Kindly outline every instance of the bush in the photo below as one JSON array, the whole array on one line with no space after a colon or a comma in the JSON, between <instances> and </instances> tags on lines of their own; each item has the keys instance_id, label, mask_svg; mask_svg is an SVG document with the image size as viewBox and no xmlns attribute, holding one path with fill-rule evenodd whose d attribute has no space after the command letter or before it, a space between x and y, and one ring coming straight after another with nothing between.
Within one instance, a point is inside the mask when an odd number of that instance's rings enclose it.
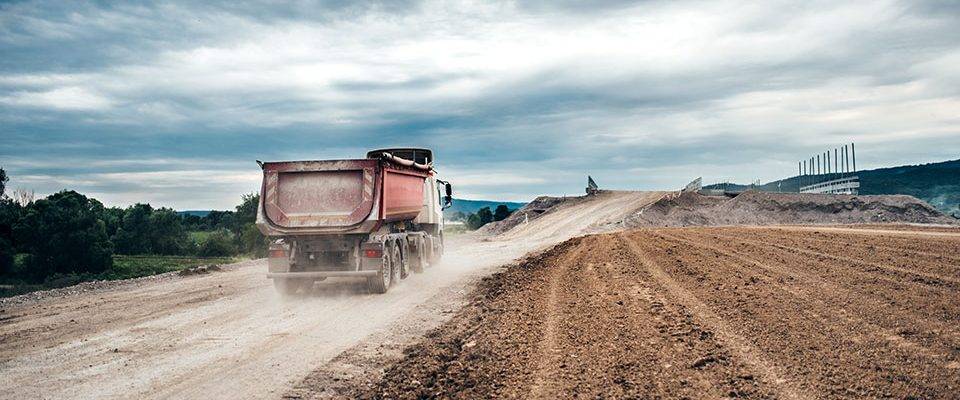
<instances>
[{"instance_id":1,"label":"bush","mask_svg":"<svg viewBox=\"0 0 960 400\"><path fill-rule=\"evenodd\" d=\"M257 228L255 224L249 222L241 232L240 239L240 248L241 252L257 257L265 257L267 254L268 240Z\"/></svg>"},{"instance_id":2,"label":"bush","mask_svg":"<svg viewBox=\"0 0 960 400\"><path fill-rule=\"evenodd\" d=\"M14 257L15 253L13 245L4 237L0 237L0 276L5 276L9 274L13 271L15 258Z\"/></svg>"},{"instance_id":3,"label":"bush","mask_svg":"<svg viewBox=\"0 0 960 400\"><path fill-rule=\"evenodd\" d=\"M13 267L14 257L17 251L13 233L13 227L20 218L22 209L19 204L11 200L0 197L0 276L3 276L11 271Z\"/></svg>"},{"instance_id":4,"label":"bush","mask_svg":"<svg viewBox=\"0 0 960 400\"><path fill-rule=\"evenodd\" d=\"M234 255L238 252L228 231L221 230L212 233L205 238L203 240L198 247L197 255L204 257L221 257Z\"/></svg>"},{"instance_id":5,"label":"bush","mask_svg":"<svg viewBox=\"0 0 960 400\"><path fill-rule=\"evenodd\" d=\"M87 281L94 280L96 277L90 274L83 274L69 273L65 274L57 273L44 279L44 286L50 288L61 288L78 284Z\"/></svg>"}]
</instances>

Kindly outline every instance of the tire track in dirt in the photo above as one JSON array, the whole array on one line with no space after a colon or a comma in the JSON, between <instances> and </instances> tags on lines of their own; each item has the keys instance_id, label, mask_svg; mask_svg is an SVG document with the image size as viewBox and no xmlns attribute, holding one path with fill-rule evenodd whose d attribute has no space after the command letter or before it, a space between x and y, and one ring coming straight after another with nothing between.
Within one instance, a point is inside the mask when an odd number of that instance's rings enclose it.
<instances>
[{"instance_id":1,"label":"tire track in dirt","mask_svg":"<svg viewBox=\"0 0 960 400\"><path fill-rule=\"evenodd\" d=\"M573 261L578 259L582 251L582 246L578 246L571 252L566 253L559 261L556 268L551 269L548 283L547 298L543 301L545 314L541 341L538 347L538 354L533 381L529 394L529 398L549 398L555 396L555 388L548 383L549 378L556 374L559 365L558 330L561 296L560 291L561 279L567 274L567 269Z\"/></svg>"},{"instance_id":2,"label":"tire track in dirt","mask_svg":"<svg viewBox=\"0 0 960 400\"><path fill-rule=\"evenodd\" d=\"M625 234L621 234L619 238L625 243L639 262L645 267L652 277L680 303L694 314L696 318L701 320L716 334L718 339L740 359L747 363L761 378L761 380L775 388L780 398L795 399L819 397L814 393L805 392L803 397L797 384L786 379L787 374L784 370L766 360L762 352L746 339L738 334L718 315L692 293L685 289L658 265L650 259L636 241Z\"/></svg>"},{"instance_id":3,"label":"tire track in dirt","mask_svg":"<svg viewBox=\"0 0 960 400\"><path fill-rule=\"evenodd\" d=\"M916 246L916 240L904 240L902 247L889 246L881 245L867 241L862 243L849 240L844 242L844 246L852 246L865 251L872 251L878 249L896 253L901 256L919 256L927 258L930 261L951 261L960 263L960 256L952 256L934 252L929 250L929 246L936 246L936 243L921 242L924 246ZM812 237L808 235L794 235L809 242L814 242L820 245L828 246L836 244L837 240L843 238L834 232L829 235L824 235L828 238ZM799 231L792 231L787 228L772 228L771 230L786 232L801 232ZM821 231L814 231L813 232L818 233ZM811 231L802 231L808 233Z\"/></svg>"},{"instance_id":4,"label":"tire track in dirt","mask_svg":"<svg viewBox=\"0 0 960 400\"><path fill-rule=\"evenodd\" d=\"M920 283L932 284L940 286L950 286L952 291L960 287L960 279L948 277L937 274L929 273L864 261L828 253L774 243L755 240L739 239L745 242L752 243L762 246L768 246L798 253L806 254L811 256L840 261L852 264L857 264L891 272L909 275L914 275L924 280L914 280L911 282Z\"/></svg>"},{"instance_id":5,"label":"tire track in dirt","mask_svg":"<svg viewBox=\"0 0 960 400\"><path fill-rule=\"evenodd\" d=\"M949 289L896 278L873 271L868 271L841 263L825 264L804 255L766 246L761 242L745 240L738 234L715 229L691 230L686 233L702 237L706 236L731 249L739 249L744 245L750 247L749 254L790 266L799 273L805 273L841 288L835 291L820 290L823 296L832 298L846 308L856 308L860 303L861 315L904 335L912 337L933 347L960 348L960 332L955 322L960 318L960 312L957 308L957 292ZM929 326L930 330L918 330L914 326ZM857 295L839 296L845 290ZM743 254L746 249L736 250Z\"/></svg>"},{"instance_id":6,"label":"tire track in dirt","mask_svg":"<svg viewBox=\"0 0 960 400\"><path fill-rule=\"evenodd\" d=\"M879 245L869 241L865 244L861 244L848 238L830 235L823 239L819 238L822 234L818 231L808 232L794 231L778 232L771 230L758 230L752 232L756 238L764 238L768 241L775 241L786 242L794 246L804 246L807 250L814 249L835 255L856 252L857 256L871 265L906 261L912 268L902 268L917 274L929 274L933 276L944 276L947 280L960 281L960 271L952 261L956 262L960 257L955 257L945 254L943 247L937 248L937 246L951 247L945 243L929 243L926 252L920 252L895 248L890 246ZM855 251L856 247L863 251Z\"/></svg>"},{"instance_id":7,"label":"tire track in dirt","mask_svg":"<svg viewBox=\"0 0 960 400\"><path fill-rule=\"evenodd\" d=\"M884 308L885 304L870 299L864 291L853 291L832 283L821 277L804 271L795 271L771 265L741 254L724 250L718 247L703 243L702 234L689 230L683 234L699 238L702 242L698 242L662 232L658 235L693 248L705 249L759 268L772 274L771 281L781 281L777 275L789 276L800 280L794 290L778 284L777 288L805 302L817 306L813 308L825 310L828 316L816 316L824 323L840 321L849 326L867 327L869 331L863 334L875 342L902 341L902 346L916 352L904 354L905 357L917 356L922 357L921 362L931 362L949 358L952 349L960 347L956 326L945 324L937 324L936 329L946 335L930 339L940 339L931 344L901 336L905 329L881 326L877 318L870 318L877 313L877 308ZM905 318L914 324L925 322L913 315L906 316L901 314L894 317L900 320ZM865 302L871 304L863 305L855 302ZM854 313L848 312L853 307Z\"/></svg>"},{"instance_id":8,"label":"tire track in dirt","mask_svg":"<svg viewBox=\"0 0 960 400\"><path fill-rule=\"evenodd\" d=\"M757 343L776 363L785 367L800 381L806 391L816 387L823 397L883 397L887 390L906 396L932 397L941 390L930 382L957 384L954 369L960 355L956 349L940 340L939 351L928 352L929 357L917 356L917 351L902 336L927 331L936 331L928 324L920 324L897 335L882 337L875 332L864 335L866 327L835 316L831 309L836 307L838 312L846 312L848 301L819 309L819 302L806 301L796 296L785 296L778 279L756 274L742 264L711 251L659 242L656 232L637 236L650 247L652 257L682 285L711 307L743 336ZM799 265L780 259L775 251L784 252L773 247L771 260L788 267L802 269ZM958 305L946 305L953 313Z\"/></svg>"}]
</instances>

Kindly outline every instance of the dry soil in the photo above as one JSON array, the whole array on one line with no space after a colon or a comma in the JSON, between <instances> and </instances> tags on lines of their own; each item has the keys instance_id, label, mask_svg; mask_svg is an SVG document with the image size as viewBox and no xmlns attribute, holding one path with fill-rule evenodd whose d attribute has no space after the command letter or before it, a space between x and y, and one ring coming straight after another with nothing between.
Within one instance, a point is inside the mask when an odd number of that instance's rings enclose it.
<instances>
[{"instance_id":1,"label":"dry soil","mask_svg":"<svg viewBox=\"0 0 960 400\"><path fill-rule=\"evenodd\" d=\"M465 308L418 344L405 350L405 357L387 369L382 380L351 395L374 398L956 398L960 384L960 231L940 228L933 236L918 228L742 228L653 228L575 238L483 280Z\"/></svg>"}]
</instances>

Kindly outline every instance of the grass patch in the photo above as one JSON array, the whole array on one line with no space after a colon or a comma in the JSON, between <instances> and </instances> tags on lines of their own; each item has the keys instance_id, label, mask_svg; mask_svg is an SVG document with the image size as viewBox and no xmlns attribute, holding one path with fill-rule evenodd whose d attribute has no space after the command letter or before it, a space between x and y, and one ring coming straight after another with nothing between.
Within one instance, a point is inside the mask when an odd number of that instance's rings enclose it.
<instances>
[{"instance_id":1,"label":"grass patch","mask_svg":"<svg viewBox=\"0 0 960 400\"><path fill-rule=\"evenodd\" d=\"M188 232L188 236L190 240L194 243L198 244L204 241L212 234L217 231L213 230L207 231L192 231Z\"/></svg>"},{"instance_id":2,"label":"grass patch","mask_svg":"<svg viewBox=\"0 0 960 400\"><path fill-rule=\"evenodd\" d=\"M101 279L108 280L128 279L165 273L202 265L217 264L226 264L236 262L241 259L237 257L204 257L182 256L138 256L114 255L113 267L101 274Z\"/></svg>"},{"instance_id":3,"label":"grass patch","mask_svg":"<svg viewBox=\"0 0 960 400\"><path fill-rule=\"evenodd\" d=\"M71 286L83 282L99 280L117 280L135 278L160 274L203 265L232 263L242 260L242 257L206 257L184 256L143 256L113 255L113 266L108 270L98 274L56 274L47 278L43 284L30 284L16 281L0 282L0 297L8 297L40 290ZM22 258L17 260L22 262Z\"/></svg>"}]
</instances>

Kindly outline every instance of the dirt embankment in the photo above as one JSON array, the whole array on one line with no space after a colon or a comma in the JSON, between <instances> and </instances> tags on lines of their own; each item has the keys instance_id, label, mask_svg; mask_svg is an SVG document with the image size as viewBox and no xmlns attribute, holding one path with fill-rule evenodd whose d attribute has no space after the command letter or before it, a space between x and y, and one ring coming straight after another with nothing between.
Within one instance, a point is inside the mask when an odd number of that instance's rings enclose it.
<instances>
[{"instance_id":1,"label":"dirt embankment","mask_svg":"<svg viewBox=\"0 0 960 400\"><path fill-rule=\"evenodd\" d=\"M928 204L911 196L893 195L861 196L757 192L749 191L732 198L686 193L666 197L628 218L626 224L631 227L654 226L701 226L734 225L890 223L957 224L959 220L945 215Z\"/></svg>"},{"instance_id":2,"label":"dirt embankment","mask_svg":"<svg viewBox=\"0 0 960 400\"><path fill-rule=\"evenodd\" d=\"M912 196L900 195L871 195L867 196L775 193L749 191L732 198L721 196L707 196L692 192L631 192L603 191L595 196L556 197L541 196L502 221L489 224L480 229L480 234L519 237L514 231L537 229L551 229L549 220L559 214L578 212L582 214L594 205L607 214L603 219L581 214L581 219L593 221L589 232L602 232L634 227L660 227L793 224L845 224L908 223L958 225L960 221L944 214L928 204Z\"/></svg>"},{"instance_id":3,"label":"dirt embankment","mask_svg":"<svg viewBox=\"0 0 960 400\"><path fill-rule=\"evenodd\" d=\"M466 307L417 345L408 348L403 359L386 370L382 381L353 395L369 398L835 398L952 398L960 389L960 272L960 231L919 240L908 230L893 236L856 230L836 231L781 228L663 228L575 238L483 280Z\"/></svg>"},{"instance_id":4,"label":"dirt embankment","mask_svg":"<svg viewBox=\"0 0 960 400\"><path fill-rule=\"evenodd\" d=\"M540 196L514 212L508 217L502 221L490 223L480 228L480 234L500 234L509 230L518 225L528 223L532 220L535 220L545 213L561 204L569 206L583 201L587 196L562 197Z\"/></svg>"},{"instance_id":5,"label":"dirt embankment","mask_svg":"<svg viewBox=\"0 0 960 400\"><path fill-rule=\"evenodd\" d=\"M628 217L635 215L640 211L675 192L657 191L618 191L606 190L594 195L567 197L540 197L513 213L507 219L484 226L478 233L482 235L496 235L496 240L542 240L548 238L561 238L565 239L582 234L603 232L623 227Z\"/></svg>"}]
</instances>

